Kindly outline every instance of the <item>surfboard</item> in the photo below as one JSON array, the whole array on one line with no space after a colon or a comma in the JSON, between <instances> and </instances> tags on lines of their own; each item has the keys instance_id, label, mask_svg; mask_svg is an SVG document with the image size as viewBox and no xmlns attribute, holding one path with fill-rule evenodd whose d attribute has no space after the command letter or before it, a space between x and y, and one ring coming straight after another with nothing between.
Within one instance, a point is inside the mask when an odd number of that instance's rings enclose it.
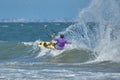
<instances>
[{"instance_id":1,"label":"surfboard","mask_svg":"<svg viewBox=\"0 0 120 80\"><path fill-rule=\"evenodd\" d=\"M54 44L56 43L49 42L41 41L39 42L38 43L38 47L41 48L54 49L55 49Z\"/></svg>"}]
</instances>

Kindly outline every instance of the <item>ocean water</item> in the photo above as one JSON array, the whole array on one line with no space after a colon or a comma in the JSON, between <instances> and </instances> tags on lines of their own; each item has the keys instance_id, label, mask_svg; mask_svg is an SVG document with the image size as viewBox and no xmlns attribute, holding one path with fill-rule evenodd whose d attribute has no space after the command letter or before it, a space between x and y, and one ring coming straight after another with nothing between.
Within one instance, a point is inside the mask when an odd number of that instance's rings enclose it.
<instances>
[{"instance_id":1,"label":"ocean water","mask_svg":"<svg viewBox=\"0 0 120 80\"><path fill-rule=\"evenodd\" d=\"M119 37L120 31L120 18L119 20L120 14L120 1L118 0L92 0L89 6L82 10L79 14L77 19L77 22L56 22L26 23L0 23L0 80L119 80L120 78L120 35ZM68 45L65 46L65 49L60 51L58 50L42 49L38 48L37 43L40 41L51 41L50 34L54 33L57 38L61 33L65 35L65 38L72 42L72 44Z\"/></svg>"}]
</instances>

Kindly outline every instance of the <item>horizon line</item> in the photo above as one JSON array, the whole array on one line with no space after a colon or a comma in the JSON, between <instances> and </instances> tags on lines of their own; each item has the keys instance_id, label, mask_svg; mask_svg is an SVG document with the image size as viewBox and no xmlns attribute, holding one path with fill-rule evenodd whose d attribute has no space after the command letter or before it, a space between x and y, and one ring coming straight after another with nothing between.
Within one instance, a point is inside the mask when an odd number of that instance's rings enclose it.
<instances>
[{"instance_id":1,"label":"horizon line","mask_svg":"<svg viewBox=\"0 0 120 80\"><path fill-rule=\"evenodd\" d=\"M32 19L18 18L10 18L6 19L0 19L0 22L76 22L76 19L72 18L74 19L67 19L63 18L51 19Z\"/></svg>"}]
</instances>

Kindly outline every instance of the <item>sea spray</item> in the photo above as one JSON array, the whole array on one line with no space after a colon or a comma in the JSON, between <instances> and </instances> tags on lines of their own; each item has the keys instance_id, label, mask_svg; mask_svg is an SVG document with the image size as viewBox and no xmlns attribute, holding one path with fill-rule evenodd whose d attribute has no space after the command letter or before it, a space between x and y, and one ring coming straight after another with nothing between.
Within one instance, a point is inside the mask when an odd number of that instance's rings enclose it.
<instances>
[{"instance_id":1,"label":"sea spray","mask_svg":"<svg viewBox=\"0 0 120 80\"><path fill-rule=\"evenodd\" d=\"M83 45L90 49L94 52L93 54L95 57L95 61L109 61L120 62L120 58L119 60L120 54L119 55L120 49L120 43L119 45L120 39L120 35L119 37L120 31L120 18L119 20L120 14L120 1L116 0L92 0L92 1L89 7L82 10L79 15L78 19L78 23L77 23L74 25L72 25L65 30L67 31L64 31L65 35L69 37L66 38L74 40L78 46L82 44Z\"/></svg>"}]
</instances>

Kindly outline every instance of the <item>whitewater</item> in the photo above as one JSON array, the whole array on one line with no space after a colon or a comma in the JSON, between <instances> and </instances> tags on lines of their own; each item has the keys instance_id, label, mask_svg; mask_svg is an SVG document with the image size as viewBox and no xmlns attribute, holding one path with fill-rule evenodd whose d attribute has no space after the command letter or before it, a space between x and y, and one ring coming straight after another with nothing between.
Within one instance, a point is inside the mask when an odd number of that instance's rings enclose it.
<instances>
[{"instance_id":1,"label":"whitewater","mask_svg":"<svg viewBox=\"0 0 120 80\"><path fill-rule=\"evenodd\" d=\"M75 20L78 22L45 22L37 23L39 22L29 23L23 23L19 22L15 23L0 23L0 79L3 80L58 80L119 80L120 78L120 52L120 34L120 18L119 20L120 14L120 1L118 0L92 0L88 7L84 8L78 15L77 19ZM64 34L66 39L72 42L72 44L68 45L66 45L64 50L58 51L60 50L41 49L37 46L39 41L51 41L51 38L49 38L48 34L53 34L51 33L55 33L58 38L60 33Z\"/></svg>"}]
</instances>

